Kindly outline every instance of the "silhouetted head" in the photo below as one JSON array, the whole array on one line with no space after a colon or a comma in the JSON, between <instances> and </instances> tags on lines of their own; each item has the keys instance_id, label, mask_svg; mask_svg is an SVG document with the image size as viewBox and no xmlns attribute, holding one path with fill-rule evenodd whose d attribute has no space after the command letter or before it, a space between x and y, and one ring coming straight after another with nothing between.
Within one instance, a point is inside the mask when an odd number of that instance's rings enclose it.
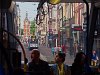
<instances>
[{"instance_id":1,"label":"silhouetted head","mask_svg":"<svg viewBox=\"0 0 100 75\"><path fill-rule=\"evenodd\" d=\"M40 58L40 54L39 50L32 50L31 55L31 59L34 60L38 60Z\"/></svg>"},{"instance_id":2,"label":"silhouetted head","mask_svg":"<svg viewBox=\"0 0 100 75\"><path fill-rule=\"evenodd\" d=\"M60 52L56 54L55 57L55 62L58 63L63 63L65 60L65 55L66 57L65 53L62 53Z\"/></svg>"},{"instance_id":3,"label":"silhouetted head","mask_svg":"<svg viewBox=\"0 0 100 75\"><path fill-rule=\"evenodd\" d=\"M85 53L81 52L79 52L78 54L77 52L74 62L77 63L84 63L86 61L86 57Z\"/></svg>"}]
</instances>

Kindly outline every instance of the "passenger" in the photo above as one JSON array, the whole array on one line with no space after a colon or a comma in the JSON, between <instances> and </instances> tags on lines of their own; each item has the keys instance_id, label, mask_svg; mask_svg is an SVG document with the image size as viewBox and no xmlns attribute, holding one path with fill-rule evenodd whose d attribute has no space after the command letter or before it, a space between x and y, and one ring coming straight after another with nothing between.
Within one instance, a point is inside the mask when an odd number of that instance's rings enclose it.
<instances>
[{"instance_id":1,"label":"passenger","mask_svg":"<svg viewBox=\"0 0 100 75\"><path fill-rule=\"evenodd\" d=\"M66 54L65 56L65 53L60 53L60 52L56 54L55 57L55 63L52 67L51 65L51 75L71 75L71 70L70 72L69 66L64 64Z\"/></svg>"},{"instance_id":2,"label":"passenger","mask_svg":"<svg viewBox=\"0 0 100 75\"><path fill-rule=\"evenodd\" d=\"M16 68L15 70L14 68L14 72L13 75L24 75L24 70L20 68Z\"/></svg>"},{"instance_id":3,"label":"passenger","mask_svg":"<svg viewBox=\"0 0 100 75\"><path fill-rule=\"evenodd\" d=\"M92 57L91 64L92 66L96 66L97 64L98 59L99 60L95 50L93 50L92 53Z\"/></svg>"},{"instance_id":4,"label":"passenger","mask_svg":"<svg viewBox=\"0 0 100 75\"><path fill-rule=\"evenodd\" d=\"M90 67L89 68L88 60L86 56L83 52L79 52L78 54L77 52L75 59L74 58L74 63L72 64L71 71L71 75L92 75L92 71Z\"/></svg>"},{"instance_id":5,"label":"passenger","mask_svg":"<svg viewBox=\"0 0 100 75\"><path fill-rule=\"evenodd\" d=\"M47 62L40 59L40 52L37 50L33 50L31 54L31 58L32 60L28 65L29 75L49 75L50 74L50 70L49 66Z\"/></svg>"}]
</instances>

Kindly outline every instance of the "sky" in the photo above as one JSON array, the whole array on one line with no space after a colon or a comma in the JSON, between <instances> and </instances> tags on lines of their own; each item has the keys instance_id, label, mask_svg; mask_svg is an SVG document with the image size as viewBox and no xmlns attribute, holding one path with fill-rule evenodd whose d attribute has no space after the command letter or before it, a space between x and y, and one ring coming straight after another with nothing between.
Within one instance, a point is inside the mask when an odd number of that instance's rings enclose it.
<instances>
[{"instance_id":1,"label":"sky","mask_svg":"<svg viewBox=\"0 0 100 75\"><path fill-rule=\"evenodd\" d=\"M30 21L34 20L35 16L36 18L37 10L38 2L18 2L15 4L18 4L20 9L21 23L21 28L23 28L23 22L26 16L26 11L28 14L28 18Z\"/></svg>"}]
</instances>

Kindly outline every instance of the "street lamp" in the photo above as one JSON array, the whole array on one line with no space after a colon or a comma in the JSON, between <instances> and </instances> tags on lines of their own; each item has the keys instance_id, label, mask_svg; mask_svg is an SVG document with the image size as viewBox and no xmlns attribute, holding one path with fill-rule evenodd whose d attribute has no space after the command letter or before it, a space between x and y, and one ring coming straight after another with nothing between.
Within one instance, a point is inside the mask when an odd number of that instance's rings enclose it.
<instances>
[{"instance_id":1,"label":"street lamp","mask_svg":"<svg viewBox=\"0 0 100 75\"><path fill-rule=\"evenodd\" d=\"M59 8L61 11L61 18L62 24L60 26L60 30L61 34L60 39L61 39L60 46L63 45L63 6L60 5Z\"/></svg>"},{"instance_id":2,"label":"street lamp","mask_svg":"<svg viewBox=\"0 0 100 75\"><path fill-rule=\"evenodd\" d=\"M67 29L64 27L60 27L61 37L61 42L62 40L61 45L63 45L63 30Z\"/></svg>"}]
</instances>

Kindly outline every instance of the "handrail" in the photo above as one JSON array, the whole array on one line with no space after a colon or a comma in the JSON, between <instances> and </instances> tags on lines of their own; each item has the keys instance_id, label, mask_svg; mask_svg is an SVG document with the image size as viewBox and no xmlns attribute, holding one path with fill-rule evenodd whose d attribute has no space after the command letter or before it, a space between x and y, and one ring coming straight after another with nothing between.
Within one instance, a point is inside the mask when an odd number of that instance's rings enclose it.
<instances>
[{"instance_id":1,"label":"handrail","mask_svg":"<svg viewBox=\"0 0 100 75\"><path fill-rule=\"evenodd\" d=\"M86 0L82 0L85 2L86 6L86 12L87 18L86 16L87 23L86 32L87 30L86 42L86 51L87 49L86 53L87 54L89 53L87 51L90 49L88 47L89 43L88 45L88 40L89 28L89 6L87 1Z\"/></svg>"},{"instance_id":2,"label":"handrail","mask_svg":"<svg viewBox=\"0 0 100 75\"><path fill-rule=\"evenodd\" d=\"M9 73L8 71L9 75L12 75L12 72L11 72L13 69L12 64L11 64L7 54L6 49L0 41L0 47L1 51L4 56L5 59L7 63L8 69Z\"/></svg>"},{"instance_id":3,"label":"handrail","mask_svg":"<svg viewBox=\"0 0 100 75\"><path fill-rule=\"evenodd\" d=\"M3 29L3 31L7 32L9 34L15 38L20 45L21 46L24 57L24 64L26 64L26 54L23 46L19 40L15 35L8 31Z\"/></svg>"}]
</instances>

